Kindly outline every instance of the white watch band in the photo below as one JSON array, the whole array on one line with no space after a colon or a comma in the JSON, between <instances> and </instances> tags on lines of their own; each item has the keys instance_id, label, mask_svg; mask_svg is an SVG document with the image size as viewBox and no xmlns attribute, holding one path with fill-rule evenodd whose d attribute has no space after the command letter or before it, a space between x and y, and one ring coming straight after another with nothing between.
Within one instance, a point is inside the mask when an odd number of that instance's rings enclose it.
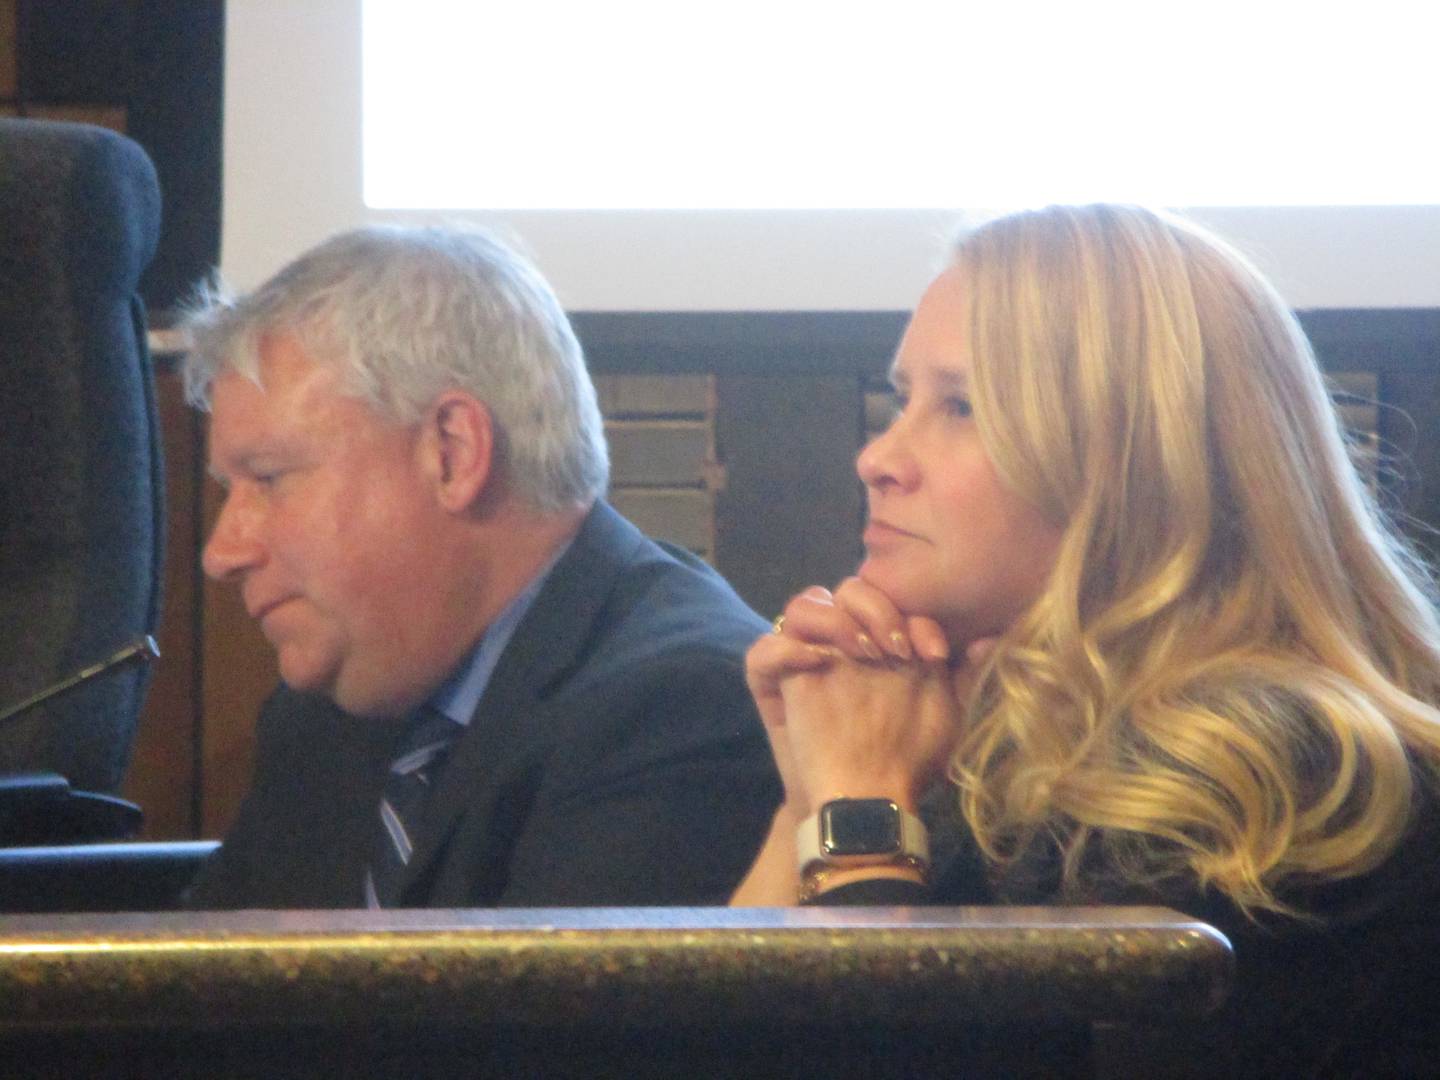
<instances>
[{"instance_id":1,"label":"white watch band","mask_svg":"<svg viewBox=\"0 0 1440 1080\"><path fill-rule=\"evenodd\" d=\"M898 852L883 855L836 858L825 851L822 845L821 818L824 808L803 820L797 828L796 845L798 870L803 875L816 864L839 866L885 865L892 862L930 864L930 857L927 828L917 816L898 807L900 824L900 844Z\"/></svg>"}]
</instances>

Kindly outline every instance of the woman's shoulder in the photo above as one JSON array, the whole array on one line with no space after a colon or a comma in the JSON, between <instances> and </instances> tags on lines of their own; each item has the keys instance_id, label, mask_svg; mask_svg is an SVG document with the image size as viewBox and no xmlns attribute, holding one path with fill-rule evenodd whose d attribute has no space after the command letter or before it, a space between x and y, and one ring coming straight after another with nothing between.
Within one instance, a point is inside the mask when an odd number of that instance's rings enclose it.
<instances>
[{"instance_id":1,"label":"woman's shoulder","mask_svg":"<svg viewBox=\"0 0 1440 1080\"><path fill-rule=\"evenodd\" d=\"M1265 1062L1271 1075L1292 1074L1399 1076L1429 1073L1440 1058L1440 1027L1433 1018L1433 1003L1440 998L1440 967L1433 960L1440 946L1440 812L1432 786L1421 786L1410 827L1399 845L1377 869L1362 876L1283 890L1281 897L1300 913L1296 916L1247 916L1214 897L1199 897L1192 912L1229 936L1236 955L1235 983L1229 1003L1217 1022L1248 1055Z\"/></svg>"},{"instance_id":2,"label":"woman's shoulder","mask_svg":"<svg viewBox=\"0 0 1440 1080\"><path fill-rule=\"evenodd\" d=\"M1440 898L1440 793L1440 779L1425 771L1417 775L1409 824L1393 851L1374 870L1359 876L1317 883L1302 883L1284 891L1283 898L1297 910L1312 917L1317 928L1326 934L1362 933L1369 927L1392 928L1413 919L1438 923L1435 916Z\"/></svg>"}]
</instances>

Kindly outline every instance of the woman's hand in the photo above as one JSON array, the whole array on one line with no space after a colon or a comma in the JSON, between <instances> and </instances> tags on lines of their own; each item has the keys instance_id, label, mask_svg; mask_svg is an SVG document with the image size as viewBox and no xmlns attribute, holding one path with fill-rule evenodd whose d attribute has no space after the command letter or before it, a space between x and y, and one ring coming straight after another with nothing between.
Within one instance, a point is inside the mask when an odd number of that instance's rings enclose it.
<instances>
[{"instance_id":1,"label":"woman's hand","mask_svg":"<svg viewBox=\"0 0 1440 1080\"><path fill-rule=\"evenodd\" d=\"M781 684L786 679L801 673L823 671L839 656L834 649L808 644L796 638L776 632L762 636L748 651L746 659L747 683L771 744L772 753L785 790L785 807L795 814L805 802L800 777L796 774L785 727L786 716Z\"/></svg>"},{"instance_id":2,"label":"woman's hand","mask_svg":"<svg viewBox=\"0 0 1440 1080\"><path fill-rule=\"evenodd\" d=\"M832 592L817 586L792 599L774 632L759 639L747 655L747 680L765 725L786 793L764 847L731 903L757 905L794 904L800 886L795 853L795 827L825 800L836 797L887 797L912 810L925 790L940 774L963 727L963 705L980 667L994 644L993 639L968 643L962 656L951 657L950 643L933 619L903 616L885 596L854 577ZM873 875L888 875L892 870L873 868Z\"/></svg>"},{"instance_id":3,"label":"woman's hand","mask_svg":"<svg viewBox=\"0 0 1440 1080\"><path fill-rule=\"evenodd\" d=\"M807 815L831 798L886 798L913 812L924 793L942 774L962 730L963 710L955 694L954 677L946 664L932 661L885 664L837 658L823 670L797 673L782 680L781 690L786 724L771 735L773 746L783 738L789 775L785 778Z\"/></svg>"},{"instance_id":4,"label":"woman's hand","mask_svg":"<svg viewBox=\"0 0 1440 1080\"><path fill-rule=\"evenodd\" d=\"M786 606L782 633L768 635L753 646L747 658L747 679L762 716L786 790L786 804L803 817L828 797L883 795L910 807L941 770L960 731L963 672L971 666L963 660L959 671L951 670L949 645L939 625L929 618L903 615L883 593L853 577L832 592L818 587L805 590Z\"/></svg>"},{"instance_id":5,"label":"woman's hand","mask_svg":"<svg viewBox=\"0 0 1440 1080\"><path fill-rule=\"evenodd\" d=\"M880 662L920 660L942 662L950 656L950 646L942 629L932 618L903 615L886 595L856 576L842 582L833 593L819 586L808 588L790 601L782 617L784 634L811 644L828 646L853 659Z\"/></svg>"}]
</instances>

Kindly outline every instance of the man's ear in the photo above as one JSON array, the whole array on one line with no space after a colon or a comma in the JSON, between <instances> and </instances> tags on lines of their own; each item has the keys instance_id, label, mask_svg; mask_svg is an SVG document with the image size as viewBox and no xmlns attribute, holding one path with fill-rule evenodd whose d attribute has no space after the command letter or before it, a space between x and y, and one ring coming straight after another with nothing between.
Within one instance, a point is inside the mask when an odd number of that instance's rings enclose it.
<instances>
[{"instance_id":1,"label":"man's ear","mask_svg":"<svg viewBox=\"0 0 1440 1080\"><path fill-rule=\"evenodd\" d=\"M463 511L474 505L494 480L496 461L494 424L488 408L472 395L459 390L450 390L440 394L426 413L423 446L438 499L444 508L452 512Z\"/></svg>"}]
</instances>

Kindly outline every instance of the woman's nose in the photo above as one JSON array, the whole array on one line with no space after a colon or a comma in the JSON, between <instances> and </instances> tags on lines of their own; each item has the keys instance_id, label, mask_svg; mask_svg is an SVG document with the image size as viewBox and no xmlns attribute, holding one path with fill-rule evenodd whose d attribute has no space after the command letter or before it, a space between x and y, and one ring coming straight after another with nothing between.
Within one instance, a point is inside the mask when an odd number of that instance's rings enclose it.
<instances>
[{"instance_id":1,"label":"woman's nose","mask_svg":"<svg viewBox=\"0 0 1440 1080\"><path fill-rule=\"evenodd\" d=\"M904 428L905 419L902 413L889 427L870 440L858 455L856 465L857 474L866 487L877 488L892 486L908 488L914 485L917 473L913 459L906 444Z\"/></svg>"}]
</instances>

